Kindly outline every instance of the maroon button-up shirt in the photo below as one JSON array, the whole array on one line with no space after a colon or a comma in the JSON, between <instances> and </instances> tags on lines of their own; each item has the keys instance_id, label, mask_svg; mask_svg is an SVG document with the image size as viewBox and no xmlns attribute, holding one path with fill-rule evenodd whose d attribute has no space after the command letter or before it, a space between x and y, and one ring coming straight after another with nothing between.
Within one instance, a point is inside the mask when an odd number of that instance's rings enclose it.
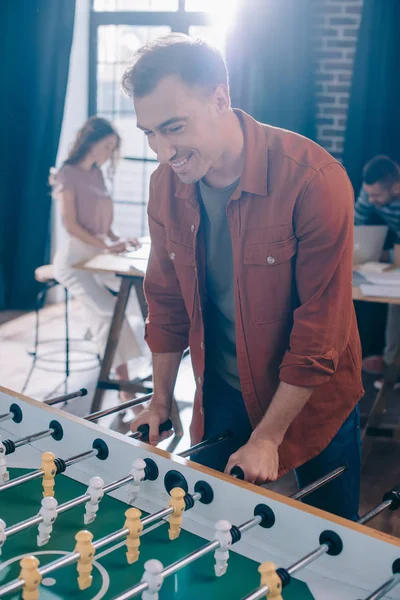
<instances>
[{"instance_id":1,"label":"maroon button-up shirt","mask_svg":"<svg viewBox=\"0 0 400 600\"><path fill-rule=\"evenodd\" d=\"M239 184L227 206L227 216L233 246L237 354L242 393L251 423L254 428L263 417L281 381L297 386L315 387L310 399L290 426L279 449L280 466L279 476L312 458L324 449L363 394L361 378L361 350L352 299L353 216L353 190L343 167L317 144L294 133L258 123L242 111L235 111L242 124L245 143L245 163ZM189 346L197 386L191 430L193 444L203 436L202 388L205 359L203 310L206 295L205 276L205 247L196 185L183 184L168 165L160 165L152 176L148 212L152 247L144 288L150 311L146 326L146 338L152 353L181 352Z\"/></svg>"}]
</instances>

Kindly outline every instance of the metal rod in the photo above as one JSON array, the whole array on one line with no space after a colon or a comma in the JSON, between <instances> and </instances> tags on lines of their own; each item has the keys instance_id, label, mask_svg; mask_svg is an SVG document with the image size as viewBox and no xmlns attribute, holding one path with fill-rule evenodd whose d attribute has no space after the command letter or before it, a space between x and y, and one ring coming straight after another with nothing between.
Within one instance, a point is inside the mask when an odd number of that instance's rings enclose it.
<instances>
[{"instance_id":1,"label":"metal rod","mask_svg":"<svg viewBox=\"0 0 400 600\"><path fill-rule=\"evenodd\" d=\"M400 574L397 574L388 580L368 597L364 600L378 600L382 598L393 588L400 583Z\"/></svg>"},{"instance_id":2,"label":"metal rod","mask_svg":"<svg viewBox=\"0 0 400 600\"><path fill-rule=\"evenodd\" d=\"M205 555L220 547L220 541L216 540L207 544L199 549L194 551L183 558L173 563L164 569L161 574L165 578L191 563L199 559ZM148 584L146 581L135 586L121 595L115 598L114 600L127 600L143 592L148 588ZM240 525L238 529L243 532L259 524L262 520L260 516L258 516L253 519Z\"/></svg>"},{"instance_id":3,"label":"metal rod","mask_svg":"<svg viewBox=\"0 0 400 600\"><path fill-rule=\"evenodd\" d=\"M291 575L297 571L304 568L328 552L329 548L328 544L322 544L317 548L313 551L296 562L287 569L290 575Z\"/></svg>"},{"instance_id":4,"label":"metal rod","mask_svg":"<svg viewBox=\"0 0 400 600\"><path fill-rule=\"evenodd\" d=\"M262 586L250 594L246 596L242 599L245 600L259 600L263 599L268 595L270 590L268 586Z\"/></svg>"},{"instance_id":5,"label":"metal rod","mask_svg":"<svg viewBox=\"0 0 400 600\"><path fill-rule=\"evenodd\" d=\"M239 526L238 527L238 528L242 534L243 533L248 530L259 524L262 520L261 516L257 516L252 519L246 522Z\"/></svg>"},{"instance_id":6,"label":"metal rod","mask_svg":"<svg viewBox=\"0 0 400 600\"><path fill-rule=\"evenodd\" d=\"M326 475L318 479L314 482L302 488L302 489L290 496L292 499L299 500L311 493L315 491L324 485L333 480L342 474L347 470L347 466L340 466L332 471Z\"/></svg>"},{"instance_id":7,"label":"metal rod","mask_svg":"<svg viewBox=\"0 0 400 600\"><path fill-rule=\"evenodd\" d=\"M187 457L196 455L204 450L209 449L222 442L228 439L233 435L228 431L212 438L207 439L178 454L178 456L185 458Z\"/></svg>"},{"instance_id":8,"label":"metal rod","mask_svg":"<svg viewBox=\"0 0 400 600\"><path fill-rule=\"evenodd\" d=\"M43 521L43 515L36 515L36 516L20 522L16 524L5 529L6 538L11 536L24 530L39 524Z\"/></svg>"},{"instance_id":9,"label":"metal rod","mask_svg":"<svg viewBox=\"0 0 400 600\"><path fill-rule=\"evenodd\" d=\"M43 401L43 404L50 405L54 405L59 403L66 402L69 400L79 397L82 397L87 395L87 389L83 388L81 388L81 389L75 392L74 392Z\"/></svg>"},{"instance_id":10,"label":"metal rod","mask_svg":"<svg viewBox=\"0 0 400 600\"><path fill-rule=\"evenodd\" d=\"M54 561L39 569L40 575L44 576L52 572L58 568L62 568L63 567L68 566L79 560L80 556L80 552L74 552ZM1 587L0 590L1 593Z\"/></svg>"},{"instance_id":11,"label":"metal rod","mask_svg":"<svg viewBox=\"0 0 400 600\"><path fill-rule=\"evenodd\" d=\"M79 560L80 556L79 552L74 552L54 561L39 569L40 574L43 576L47 575L57 569L70 565ZM129 528L123 528L92 543L96 551L112 543L120 541L130 533ZM142 524L145 525L157 520L174 512L174 507L169 507L142 519ZM24 580L20 579L13 582L0 588L0 597L12 592L17 591L22 588L25 583ZM202 496L198 493L192 496L197 499L198 499ZM42 521L39 519L38 523Z\"/></svg>"},{"instance_id":12,"label":"metal rod","mask_svg":"<svg viewBox=\"0 0 400 600\"><path fill-rule=\"evenodd\" d=\"M12 412L7 412L9 413L4 413L0 415L0 422L6 420L7 420L13 417L14 416Z\"/></svg>"},{"instance_id":13,"label":"metal rod","mask_svg":"<svg viewBox=\"0 0 400 600\"><path fill-rule=\"evenodd\" d=\"M104 486L103 490L104 494L115 490L133 481L134 477L133 475L128 475L128 476L112 482L105 486Z\"/></svg>"},{"instance_id":14,"label":"metal rod","mask_svg":"<svg viewBox=\"0 0 400 600\"><path fill-rule=\"evenodd\" d=\"M15 478L7 482L0 484L0 492L17 486L18 485L41 478L43 475L43 470L39 469L30 473L17 478Z\"/></svg>"},{"instance_id":15,"label":"metal rod","mask_svg":"<svg viewBox=\"0 0 400 600\"><path fill-rule=\"evenodd\" d=\"M26 520L9 527L5 529L6 537L9 537L24 530L37 525L43 521L43 517L39 514ZM81 505L90 500L91 496L87 493L57 506L56 509L57 515L61 514L76 507ZM113 491L125 485L134 479L133 474L126 477L112 482L103 488L103 492L106 493Z\"/></svg>"},{"instance_id":16,"label":"metal rod","mask_svg":"<svg viewBox=\"0 0 400 600\"><path fill-rule=\"evenodd\" d=\"M44 438L49 437L54 433L54 429L48 429L37 433L29 435L14 441L15 448L17 448L25 445L33 441L36 441Z\"/></svg>"},{"instance_id":17,"label":"metal rod","mask_svg":"<svg viewBox=\"0 0 400 600\"><path fill-rule=\"evenodd\" d=\"M297 571L304 568L326 553L329 549L328 544L323 544L315 550L302 558L287 569L288 573L291 575ZM268 595L270 591L268 586L262 586L256 590L252 593L246 596L243 600L260 600L264 598Z\"/></svg>"},{"instance_id":18,"label":"metal rod","mask_svg":"<svg viewBox=\"0 0 400 600\"><path fill-rule=\"evenodd\" d=\"M3 491L36 479L39 479L43 474L43 470L39 469L30 473L17 478L11 480L0 485L0 491ZM75 464L93 456L97 456L98 451L95 449L82 453L65 460L65 466L67 467L73 464Z\"/></svg>"},{"instance_id":19,"label":"metal rod","mask_svg":"<svg viewBox=\"0 0 400 600\"><path fill-rule=\"evenodd\" d=\"M105 416L116 413L125 409L139 405L151 399L154 393L151 393L139 398L126 401L116 406L100 411L95 412L82 418L89 421L94 421Z\"/></svg>"},{"instance_id":20,"label":"metal rod","mask_svg":"<svg viewBox=\"0 0 400 600\"><path fill-rule=\"evenodd\" d=\"M376 516L382 512L387 508L391 506L392 502L392 500L386 500L379 505L374 508L370 511L363 515L356 523L363 524L369 521Z\"/></svg>"},{"instance_id":21,"label":"metal rod","mask_svg":"<svg viewBox=\"0 0 400 600\"><path fill-rule=\"evenodd\" d=\"M97 456L98 452L97 448L92 450L88 451L87 451L74 456L64 461L66 468L70 466L79 462L81 462L93 456Z\"/></svg>"},{"instance_id":22,"label":"metal rod","mask_svg":"<svg viewBox=\"0 0 400 600\"><path fill-rule=\"evenodd\" d=\"M129 528L123 528L116 531L92 543L96 551L112 543L117 542L125 538L130 532Z\"/></svg>"}]
</instances>

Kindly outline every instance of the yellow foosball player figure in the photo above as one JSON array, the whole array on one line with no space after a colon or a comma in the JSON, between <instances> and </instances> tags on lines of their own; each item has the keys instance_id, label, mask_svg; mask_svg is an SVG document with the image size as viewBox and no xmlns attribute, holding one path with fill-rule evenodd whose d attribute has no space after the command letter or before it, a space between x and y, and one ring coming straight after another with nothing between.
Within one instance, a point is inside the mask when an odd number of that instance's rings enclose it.
<instances>
[{"instance_id":1,"label":"yellow foosball player figure","mask_svg":"<svg viewBox=\"0 0 400 600\"><path fill-rule=\"evenodd\" d=\"M184 502L185 491L180 488L175 488L171 490L171 498L168 506L174 507L174 512L169 518L170 527L169 530L169 539L174 540L178 538L180 533L182 520L182 516L185 509L185 500Z\"/></svg>"},{"instance_id":2,"label":"yellow foosball player figure","mask_svg":"<svg viewBox=\"0 0 400 600\"><path fill-rule=\"evenodd\" d=\"M261 576L260 586L268 586L269 591L266 597L269 600L283 600L282 591L282 582L279 576L276 571L276 565L271 562L264 562L259 566L258 570Z\"/></svg>"},{"instance_id":3,"label":"yellow foosball player figure","mask_svg":"<svg viewBox=\"0 0 400 600\"><path fill-rule=\"evenodd\" d=\"M39 587L42 577L38 570L39 564L39 560L33 556L25 556L20 562L21 569L19 578L24 580L24 585L22 595L23 600L39 600Z\"/></svg>"},{"instance_id":4,"label":"yellow foosball player figure","mask_svg":"<svg viewBox=\"0 0 400 600\"><path fill-rule=\"evenodd\" d=\"M45 452L42 456L42 461L41 468L43 471L43 497L54 496L54 479L57 472L55 462L54 463L55 455L51 452Z\"/></svg>"},{"instance_id":5,"label":"yellow foosball player figure","mask_svg":"<svg viewBox=\"0 0 400 600\"><path fill-rule=\"evenodd\" d=\"M83 590L91 586L92 581L92 577L91 573L93 568L93 561L95 550L92 543L93 535L92 533L86 530L82 530L76 534L75 539L77 543L74 551L80 553L80 558L78 559L77 570L79 575L78 578L78 584L80 589Z\"/></svg>"},{"instance_id":6,"label":"yellow foosball player figure","mask_svg":"<svg viewBox=\"0 0 400 600\"><path fill-rule=\"evenodd\" d=\"M140 538L143 528L141 521L141 511L134 508L130 508L125 512L126 520L124 526L126 528L130 531L126 538L127 551L126 556L128 563L132 564L138 560L139 556Z\"/></svg>"}]
</instances>

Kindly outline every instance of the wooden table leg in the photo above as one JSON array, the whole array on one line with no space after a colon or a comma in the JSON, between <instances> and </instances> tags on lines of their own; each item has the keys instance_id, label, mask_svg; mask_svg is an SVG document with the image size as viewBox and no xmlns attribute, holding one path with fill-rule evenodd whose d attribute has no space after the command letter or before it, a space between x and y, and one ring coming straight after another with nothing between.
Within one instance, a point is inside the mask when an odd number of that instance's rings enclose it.
<instances>
[{"instance_id":1,"label":"wooden table leg","mask_svg":"<svg viewBox=\"0 0 400 600\"><path fill-rule=\"evenodd\" d=\"M104 355L101 366L98 382L108 380L117 348L128 302L131 288L133 282L131 277L122 277L120 288L116 301ZM91 408L91 412L95 412L100 409L102 398L105 390L97 387L97 383L95 393Z\"/></svg>"},{"instance_id":2,"label":"wooden table leg","mask_svg":"<svg viewBox=\"0 0 400 600\"><path fill-rule=\"evenodd\" d=\"M379 425L382 417L386 410L388 395L393 388L400 376L400 344L398 344L393 361L386 369L384 375L382 387L377 394L371 410L370 411L362 433L363 443L363 465L364 467L372 447L372 437L367 435L368 428L375 427Z\"/></svg>"},{"instance_id":3,"label":"wooden table leg","mask_svg":"<svg viewBox=\"0 0 400 600\"><path fill-rule=\"evenodd\" d=\"M144 321L146 321L148 314L148 307L144 293L143 286L143 279L139 278L134 278L133 282L143 317ZM172 401L171 416L171 420L173 424L175 436L177 438L181 438L183 435L183 428L179 413L179 411L175 397L174 396Z\"/></svg>"}]
</instances>

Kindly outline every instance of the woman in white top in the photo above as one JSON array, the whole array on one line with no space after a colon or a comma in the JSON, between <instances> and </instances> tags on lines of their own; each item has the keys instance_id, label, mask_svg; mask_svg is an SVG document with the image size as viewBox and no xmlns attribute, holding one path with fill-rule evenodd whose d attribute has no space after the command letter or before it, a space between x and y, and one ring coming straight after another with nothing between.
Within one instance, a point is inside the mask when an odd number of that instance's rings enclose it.
<instances>
[{"instance_id":1,"label":"woman in white top","mask_svg":"<svg viewBox=\"0 0 400 600\"><path fill-rule=\"evenodd\" d=\"M85 309L85 314L92 333L98 345L100 355L104 352L115 301L110 289L117 289L118 283L117 278L109 278L72 268L78 261L87 260L104 251L119 253L138 245L137 240L125 241L115 234L112 228L113 214L113 204L105 183L100 167L109 161L113 170L120 145L120 137L111 124L103 118L91 117L83 126L78 133L67 158L58 172L52 171L50 180L53 196L59 201L63 225L66 231L66 240L57 250L54 261L56 279L69 290ZM141 347L127 319L125 317L116 353L114 364L117 379L129 380L127 361L143 354ZM120 399L125 400L133 396L121 391Z\"/></svg>"}]
</instances>

